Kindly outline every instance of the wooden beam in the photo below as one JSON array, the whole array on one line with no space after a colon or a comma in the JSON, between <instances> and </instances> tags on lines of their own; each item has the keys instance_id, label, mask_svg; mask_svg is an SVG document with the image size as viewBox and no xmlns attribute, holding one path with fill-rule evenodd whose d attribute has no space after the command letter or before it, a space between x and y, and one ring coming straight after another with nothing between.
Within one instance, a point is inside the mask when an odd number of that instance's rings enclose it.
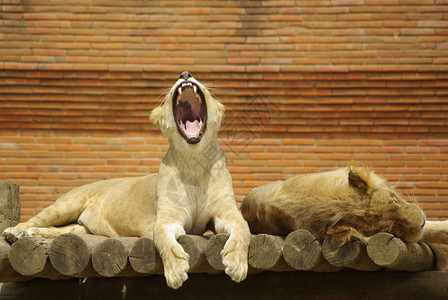
<instances>
[{"instance_id":1,"label":"wooden beam","mask_svg":"<svg viewBox=\"0 0 448 300\"><path fill-rule=\"evenodd\" d=\"M23 275L19 273L11 266L9 258L9 254L11 247L6 241L4 238L0 238L0 282L18 281L31 279L30 277L26 276Z\"/></svg>"},{"instance_id":2,"label":"wooden beam","mask_svg":"<svg viewBox=\"0 0 448 300\"><path fill-rule=\"evenodd\" d=\"M340 270L341 268L329 264L327 260L325 260L322 254L320 242L310 232L303 230L296 230L288 235L285 240L283 250L283 255L286 262L293 268L297 270L321 272L331 272Z\"/></svg>"},{"instance_id":3,"label":"wooden beam","mask_svg":"<svg viewBox=\"0 0 448 300\"><path fill-rule=\"evenodd\" d=\"M94 277L99 276L93 267L91 258L94 249L97 244L107 239L106 237L87 234L78 234L66 233L68 234L63 234L56 237L50 247L49 253L51 262L56 270L65 275L76 277Z\"/></svg>"},{"instance_id":4,"label":"wooden beam","mask_svg":"<svg viewBox=\"0 0 448 300\"><path fill-rule=\"evenodd\" d=\"M401 240L388 233L378 233L370 238L367 250L369 257L378 265L397 270L411 271L416 272L431 269L434 267L435 263L433 252L427 244L421 242L417 243L405 243Z\"/></svg>"},{"instance_id":5,"label":"wooden beam","mask_svg":"<svg viewBox=\"0 0 448 300\"><path fill-rule=\"evenodd\" d=\"M126 276L136 276L139 274L133 270L128 259L130 252L133 246L138 239L137 237L121 237L119 238L110 238L102 241L94 247L92 254L92 265L99 275L108 277L119 276L117 277Z\"/></svg>"},{"instance_id":6,"label":"wooden beam","mask_svg":"<svg viewBox=\"0 0 448 300\"><path fill-rule=\"evenodd\" d=\"M10 247L4 240L0 249L3 257L8 256L8 260L3 260L3 266L6 270L10 267L23 276L57 279L69 277L83 278L88 277L100 277L144 276L163 273L163 266L152 239L146 237L108 238L101 236L68 233L58 236L54 240L37 237L22 237ZM322 245L309 231L297 230L289 234L286 238L263 234L251 236L248 258L249 267L248 274L270 271L293 271L298 270L320 272L332 272L347 268L365 271L375 271L382 267L398 270L417 271L434 269L434 256L430 248L424 243L408 244L388 234L380 233L371 238L366 252L366 246L358 240L354 239L340 247L335 246L330 240L325 240ZM225 268L222 262L221 253L228 238L229 234L217 234L208 239L202 236L190 235L182 235L177 239L189 256L190 273L203 273L216 274L223 273ZM14 276L0 274L0 282L14 280Z\"/></svg>"},{"instance_id":7,"label":"wooden beam","mask_svg":"<svg viewBox=\"0 0 448 300\"><path fill-rule=\"evenodd\" d=\"M163 268L161 260L154 243L152 238L146 237L139 237L136 241L132 247L129 256L129 261L131 266L137 273L145 275L154 274L163 274Z\"/></svg>"},{"instance_id":8,"label":"wooden beam","mask_svg":"<svg viewBox=\"0 0 448 300\"><path fill-rule=\"evenodd\" d=\"M10 183L0 183L0 232L3 232L6 228L14 226L18 224L20 220L20 194L19 185Z\"/></svg>"},{"instance_id":9,"label":"wooden beam","mask_svg":"<svg viewBox=\"0 0 448 300\"><path fill-rule=\"evenodd\" d=\"M283 257L283 248L284 240L282 237L264 234L259 234L257 235L252 235L251 238L248 255L248 261L249 265L256 269L262 270L279 271L290 271L295 270L287 264Z\"/></svg>"},{"instance_id":10,"label":"wooden beam","mask_svg":"<svg viewBox=\"0 0 448 300\"><path fill-rule=\"evenodd\" d=\"M26 276L38 277L54 279L65 279L70 278L58 272L54 268L49 259L49 250L52 240L43 238L38 236L26 236L21 238L13 244L9 252L9 259L12 267L20 274Z\"/></svg>"},{"instance_id":11,"label":"wooden beam","mask_svg":"<svg viewBox=\"0 0 448 300\"><path fill-rule=\"evenodd\" d=\"M230 235L224 233L220 233L210 238L207 247L205 251L206 257L210 265L214 268L218 270L224 271L225 267L222 262L221 252Z\"/></svg>"},{"instance_id":12,"label":"wooden beam","mask_svg":"<svg viewBox=\"0 0 448 300\"><path fill-rule=\"evenodd\" d=\"M353 238L341 246L339 246L333 242L331 237L327 237L324 241L322 245L322 251L323 255L327 261L331 264L335 266L354 269L360 271L375 271L381 269L382 267L375 264L372 260L367 254L366 245L356 238Z\"/></svg>"},{"instance_id":13,"label":"wooden beam","mask_svg":"<svg viewBox=\"0 0 448 300\"><path fill-rule=\"evenodd\" d=\"M56 281L41 279L25 282L13 282L4 284L0 291L0 298L11 299L34 299L37 294L42 299L123 299L127 300L140 299L208 299L212 294L214 299L411 299L446 299L448 288L448 272L429 271L414 273L381 271L371 272L346 271L333 273L299 272L266 272L250 275L240 283L235 283L226 275L190 274L188 279L181 288L174 290L167 287L164 276L157 276L130 278L93 278Z\"/></svg>"}]
</instances>

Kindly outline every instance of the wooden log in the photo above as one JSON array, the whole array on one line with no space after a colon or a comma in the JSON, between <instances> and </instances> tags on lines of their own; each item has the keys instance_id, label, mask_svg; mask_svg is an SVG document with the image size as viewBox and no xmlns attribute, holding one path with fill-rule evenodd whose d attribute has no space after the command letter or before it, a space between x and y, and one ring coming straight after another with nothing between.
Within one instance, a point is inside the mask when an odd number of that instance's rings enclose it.
<instances>
[{"instance_id":1,"label":"wooden log","mask_svg":"<svg viewBox=\"0 0 448 300\"><path fill-rule=\"evenodd\" d=\"M132 248L129 255L129 261L132 268L137 272L143 274L163 274L163 266L159 255L157 251L154 243L152 238L146 237L140 237L135 243Z\"/></svg>"},{"instance_id":2,"label":"wooden log","mask_svg":"<svg viewBox=\"0 0 448 300\"><path fill-rule=\"evenodd\" d=\"M397 270L410 271L414 272L433 269L435 262L433 253L429 246L424 243L414 243L408 244L388 233L379 233L370 238L367 248L367 251L370 258L378 265Z\"/></svg>"},{"instance_id":3,"label":"wooden log","mask_svg":"<svg viewBox=\"0 0 448 300\"><path fill-rule=\"evenodd\" d=\"M372 261L367 254L366 245L362 243L359 239L353 237L353 238L344 244L345 245L340 246L331 241L331 237L327 237L324 241L322 245L322 251L323 255L328 262L333 265L339 267L351 268L360 271L375 271L381 269L381 266L379 266Z\"/></svg>"},{"instance_id":4,"label":"wooden log","mask_svg":"<svg viewBox=\"0 0 448 300\"><path fill-rule=\"evenodd\" d=\"M55 269L65 275L77 277L93 277L98 276L97 272L94 270L91 259L92 254L95 246L106 239L106 237L87 234L79 234L68 233L57 236L53 241L49 249L50 260Z\"/></svg>"},{"instance_id":5,"label":"wooden log","mask_svg":"<svg viewBox=\"0 0 448 300\"><path fill-rule=\"evenodd\" d=\"M205 273L214 274L221 273L221 271L215 269L208 263L205 252L208 244L208 240L202 236L194 235L181 235L178 239L179 244L183 247L184 251L189 255L189 265L190 267L188 273Z\"/></svg>"},{"instance_id":6,"label":"wooden log","mask_svg":"<svg viewBox=\"0 0 448 300\"><path fill-rule=\"evenodd\" d=\"M284 240L282 237L264 234L259 234L257 235L252 235L249 247L248 257L248 261L249 265L257 269L263 270L276 271L290 271L295 270L287 264L283 257L282 253Z\"/></svg>"},{"instance_id":7,"label":"wooden log","mask_svg":"<svg viewBox=\"0 0 448 300\"><path fill-rule=\"evenodd\" d=\"M322 255L320 242L310 232L303 230L295 230L286 237L283 247L283 256L288 265L297 270L323 272L332 272L340 270L341 268L332 265L327 262Z\"/></svg>"},{"instance_id":8,"label":"wooden log","mask_svg":"<svg viewBox=\"0 0 448 300\"><path fill-rule=\"evenodd\" d=\"M0 183L0 232L3 232L6 228L14 226L18 224L20 220L20 203L19 196L20 194L19 189L19 185L10 183Z\"/></svg>"},{"instance_id":9,"label":"wooden log","mask_svg":"<svg viewBox=\"0 0 448 300\"><path fill-rule=\"evenodd\" d=\"M109 238L102 241L94 247L92 255L92 263L94 268L100 276L111 277L117 276L117 277L137 275L137 274L131 267L128 258L131 250L138 238L136 237L121 237L117 238Z\"/></svg>"},{"instance_id":10,"label":"wooden log","mask_svg":"<svg viewBox=\"0 0 448 300\"><path fill-rule=\"evenodd\" d=\"M0 237L0 282L22 281L31 279L31 277L26 276L22 275L15 270L11 265L9 259L9 252L11 248L11 247L7 241L2 237Z\"/></svg>"},{"instance_id":11,"label":"wooden log","mask_svg":"<svg viewBox=\"0 0 448 300\"><path fill-rule=\"evenodd\" d=\"M43 238L39 236L25 236L18 239L12 246L9 252L9 259L12 266L20 275L53 279L66 279L68 277L61 274L54 269L49 259L49 250L52 240Z\"/></svg>"},{"instance_id":12,"label":"wooden log","mask_svg":"<svg viewBox=\"0 0 448 300\"><path fill-rule=\"evenodd\" d=\"M223 263L222 262L221 252L223 249L230 235L225 233L219 233L210 238L208 241L207 247L205 251L206 257L208 262L213 268L217 270L224 271L225 267Z\"/></svg>"}]
</instances>

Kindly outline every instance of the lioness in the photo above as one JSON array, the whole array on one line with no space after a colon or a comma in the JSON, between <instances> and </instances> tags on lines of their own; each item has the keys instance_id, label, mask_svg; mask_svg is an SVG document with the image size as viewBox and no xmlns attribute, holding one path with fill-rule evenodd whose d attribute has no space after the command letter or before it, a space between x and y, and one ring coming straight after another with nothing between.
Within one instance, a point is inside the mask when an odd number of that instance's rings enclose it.
<instances>
[{"instance_id":1,"label":"lioness","mask_svg":"<svg viewBox=\"0 0 448 300\"><path fill-rule=\"evenodd\" d=\"M153 238L162 259L167 285L173 288L179 288L187 278L188 264L188 255L176 239L183 234L203 234L208 225L213 224L216 232L230 233L230 236L221 253L226 273L236 282L242 281L247 275L247 256L250 237L249 227L239 211L235 201L231 177L226 164L226 159L218 143L217 134L224 112L224 106L212 97L207 88L193 78L190 73L184 71L165 97L163 104L152 111L150 118L169 139L170 147L160 164L159 173L137 178L124 178L102 181L79 187L60 197L56 202L28 221L4 230L4 235L12 240L23 235L40 235L46 237L54 237L64 232L89 233L112 237L125 236L148 236Z\"/></svg>"},{"instance_id":2,"label":"lioness","mask_svg":"<svg viewBox=\"0 0 448 300\"><path fill-rule=\"evenodd\" d=\"M242 213L253 233L266 233L280 235L286 235L297 229L304 229L309 231L321 240L330 235L332 241L340 245L345 243L353 236L365 242L367 238L378 232L388 232L408 242L414 242L420 239L425 221L425 216L423 212L417 205L406 202L395 192L386 185L384 180L369 169L362 167L348 167L333 171L302 175L293 177L285 181L278 181L256 188L247 195L243 201L241 207Z\"/></svg>"}]
</instances>

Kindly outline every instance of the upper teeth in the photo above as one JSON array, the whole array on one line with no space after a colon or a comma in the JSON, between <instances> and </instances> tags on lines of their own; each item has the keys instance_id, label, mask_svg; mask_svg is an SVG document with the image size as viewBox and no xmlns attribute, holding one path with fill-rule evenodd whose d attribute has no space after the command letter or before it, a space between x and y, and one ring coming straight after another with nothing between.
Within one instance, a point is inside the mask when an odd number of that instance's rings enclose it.
<instances>
[{"instance_id":1,"label":"upper teeth","mask_svg":"<svg viewBox=\"0 0 448 300\"><path fill-rule=\"evenodd\" d=\"M198 100L198 101L202 103L202 101L200 97L197 93L197 86L193 84L190 82L185 82L183 83L182 83L180 87L179 87L177 91L178 91L178 96L176 100L176 105L180 104L179 103L180 97L182 93L182 88L186 86L191 86L193 89L193 91Z\"/></svg>"}]
</instances>

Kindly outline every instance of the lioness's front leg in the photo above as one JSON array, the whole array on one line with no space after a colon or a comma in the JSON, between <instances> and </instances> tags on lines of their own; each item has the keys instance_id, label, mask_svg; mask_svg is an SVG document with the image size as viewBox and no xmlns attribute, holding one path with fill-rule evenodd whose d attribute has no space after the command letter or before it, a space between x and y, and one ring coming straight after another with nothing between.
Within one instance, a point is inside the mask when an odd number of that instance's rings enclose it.
<instances>
[{"instance_id":1,"label":"lioness's front leg","mask_svg":"<svg viewBox=\"0 0 448 300\"><path fill-rule=\"evenodd\" d=\"M248 224L243 218L241 214L238 210L236 204L232 206L223 205L219 210L221 210L215 215L214 220L215 228L217 233L228 233L230 236L221 252L221 254L225 268L225 273L230 276L233 281L239 282L245 279L247 275L248 265L248 250L250 239L250 232Z\"/></svg>"},{"instance_id":2,"label":"lioness's front leg","mask_svg":"<svg viewBox=\"0 0 448 300\"><path fill-rule=\"evenodd\" d=\"M179 208L171 210L171 212L157 211L157 218L154 227L154 239L155 245L161 257L164 268L164 273L168 287L175 289L179 288L188 278L187 272L189 268L189 255L184 251L182 246L177 241L179 236L186 233L182 225L181 226L182 214ZM176 215L169 215L172 213Z\"/></svg>"}]
</instances>

